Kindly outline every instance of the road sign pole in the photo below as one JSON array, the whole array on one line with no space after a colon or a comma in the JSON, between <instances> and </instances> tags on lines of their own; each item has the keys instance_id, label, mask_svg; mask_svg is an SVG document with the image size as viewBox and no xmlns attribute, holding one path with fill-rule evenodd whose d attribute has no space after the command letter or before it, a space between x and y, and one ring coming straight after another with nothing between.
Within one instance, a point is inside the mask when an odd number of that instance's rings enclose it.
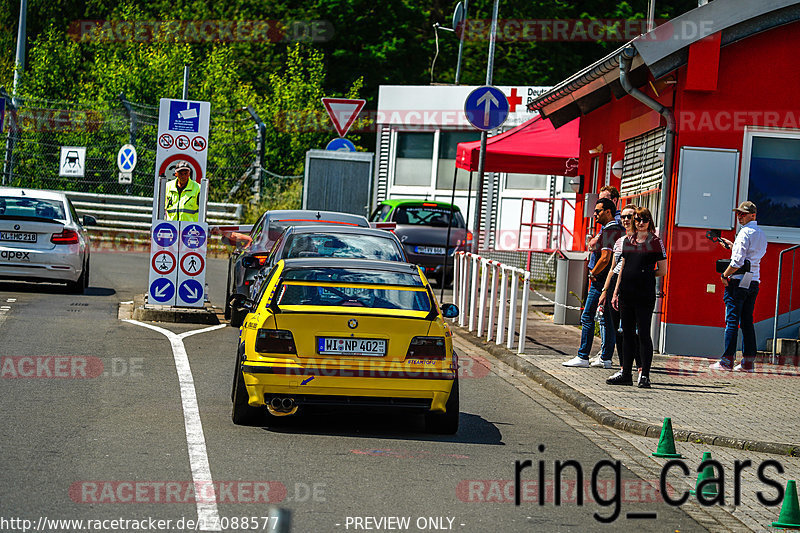
<instances>
[{"instance_id":1,"label":"road sign pole","mask_svg":"<svg viewBox=\"0 0 800 533\"><path fill-rule=\"evenodd\" d=\"M481 142L479 155L478 176L478 188L476 192L476 203L474 215L474 235L472 243L472 252L477 253L481 243L485 245L487 244L482 237L480 229L480 223L483 201L484 178L485 156L488 133L483 129L481 136ZM486 85L491 85L492 81L497 22L499 7L499 0L494 0L493 10L493 14L489 47L489 55L487 64ZM487 233L490 229L487 224L486 229Z\"/></svg>"}]
</instances>

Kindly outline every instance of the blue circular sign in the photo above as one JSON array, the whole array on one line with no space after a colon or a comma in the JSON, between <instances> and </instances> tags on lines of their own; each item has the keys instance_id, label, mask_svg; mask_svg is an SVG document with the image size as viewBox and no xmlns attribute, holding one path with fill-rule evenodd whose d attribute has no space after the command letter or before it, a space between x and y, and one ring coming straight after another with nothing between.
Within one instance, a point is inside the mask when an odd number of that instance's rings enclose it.
<instances>
[{"instance_id":1,"label":"blue circular sign","mask_svg":"<svg viewBox=\"0 0 800 533\"><path fill-rule=\"evenodd\" d=\"M472 91L467 98L464 105L464 111L469 122L476 128L482 130L489 130L497 128L504 123L509 113L509 104L506 96L501 90L493 86L482 86Z\"/></svg>"},{"instance_id":2,"label":"blue circular sign","mask_svg":"<svg viewBox=\"0 0 800 533\"><path fill-rule=\"evenodd\" d=\"M172 300L175 293L175 287L172 281L166 278L158 278L150 286L149 294L152 299L157 302L162 303Z\"/></svg>"},{"instance_id":3,"label":"blue circular sign","mask_svg":"<svg viewBox=\"0 0 800 533\"><path fill-rule=\"evenodd\" d=\"M191 224L183 228L181 237L183 242L186 247L194 249L199 248L205 243L206 237L206 233L202 226L195 224Z\"/></svg>"},{"instance_id":4,"label":"blue circular sign","mask_svg":"<svg viewBox=\"0 0 800 533\"><path fill-rule=\"evenodd\" d=\"M157 225L153 230L153 239L160 247L171 247L177 240L178 234L177 227L165 222Z\"/></svg>"},{"instance_id":5,"label":"blue circular sign","mask_svg":"<svg viewBox=\"0 0 800 533\"><path fill-rule=\"evenodd\" d=\"M179 297L185 302L190 303L194 303L204 297L204 288L199 282L193 279L189 279L181 283L179 289Z\"/></svg>"},{"instance_id":6,"label":"blue circular sign","mask_svg":"<svg viewBox=\"0 0 800 533\"><path fill-rule=\"evenodd\" d=\"M342 138L337 138L330 141L326 146L326 150L333 151L355 152L356 150L355 145L349 140Z\"/></svg>"}]
</instances>

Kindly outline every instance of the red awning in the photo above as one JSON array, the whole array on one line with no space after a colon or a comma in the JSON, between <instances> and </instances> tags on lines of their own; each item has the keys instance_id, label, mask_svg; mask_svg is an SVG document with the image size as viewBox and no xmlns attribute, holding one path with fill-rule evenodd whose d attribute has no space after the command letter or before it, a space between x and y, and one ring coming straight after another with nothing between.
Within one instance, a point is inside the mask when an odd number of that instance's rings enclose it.
<instances>
[{"instance_id":1,"label":"red awning","mask_svg":"<svg viewBox=\"0 0 800 533\"><path fill-rule=\"evenodd\" d=\"M485 166L485 171L573 176L577 175L577 161L580 143L579 134L579 117L557 129L553 127L550 120L538 116L508 131L488 138ZM470 171L478 171L480 141L458 143L456 163L456 167Z\"/></svg>"}]
</instances>

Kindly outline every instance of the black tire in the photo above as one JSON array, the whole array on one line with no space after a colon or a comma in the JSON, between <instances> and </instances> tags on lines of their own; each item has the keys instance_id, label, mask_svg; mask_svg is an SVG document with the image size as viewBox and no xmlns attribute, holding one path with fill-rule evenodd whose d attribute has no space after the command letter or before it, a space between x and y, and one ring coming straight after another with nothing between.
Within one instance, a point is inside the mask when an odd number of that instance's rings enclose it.
<instances>
[{"instance_id":1,"label":"black tire","mask_svg":"<svg viewBox=\"0 0 800 533\"><path fill-rule=\"evenodd\" d=\"M84 274L84 289L88 289L90 285L90 256L87 255Z\"/></svg>"},{"instance_id":2,"label":"black tire","mask_svg":"<svg viewBox=\"0 0 800 533\"><path fill-rule=\"evenodd\" d=\"M446 404L446 413L437 413L429 412L425 414L425 428L427 432L438 434L447 434L451 435L457 433L459 425L459 413L460 409L459 394L459 383L457 378L453 383L450 395Z\"/></svg>"},{"instance_id":3,"label":"black tire","mask_svg":"<svg viewBox=\"0 0 800 533\"><path fill-rule=\"evenodd\" d=\"M69 281L67 283L67 289L69 293L74 294L83 294L84 290L88 285L88 260L84 265L80 276L75 282Z\"/></svg>"},{"instance_id":4,"label":"black tire","mask_svg":"<svg viewBox=\"0 0 800 533\"><path fill-rule=\"evenodd\" d=\"M237 362L234 375L232 397L232 410L231 417L234 424L247 426L256 425L264 421L264 413L263 409L253 407L248 404L248 396L246 390L242 372L239 368L239 359L237 356Z\"/></svg>"},{"instance_id":5,"label":"black tire","mask_svg":"<svg viewBox=\"0 0 800 533\"><path fill-rule=\"evenodd\" d=\"M226 286L226 294L225 305L224 318L230 321L231 315L231 310L230 299L231 295L230 291L231 279L231 264L229 260L228 271Z\"/></svg>"}]
</instances>

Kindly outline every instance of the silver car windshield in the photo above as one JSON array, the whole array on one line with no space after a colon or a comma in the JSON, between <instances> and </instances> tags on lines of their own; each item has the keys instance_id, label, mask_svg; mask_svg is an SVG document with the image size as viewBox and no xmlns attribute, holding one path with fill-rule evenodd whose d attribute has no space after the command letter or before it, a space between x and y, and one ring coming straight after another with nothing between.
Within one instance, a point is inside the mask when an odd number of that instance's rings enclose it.
<instances>
[{"instance_id":1,"label":"silver car windshield","mask_svg":"<svg viewBox=\"0 0 800 533\"><path fill-rule=\"evenodd\" d=\"M63 202L55 200L25 197L7 196L0 196L0 218L11 219L18 219L20 218L31 219L67 221Z\"/></svg>"},{"instance_id":2,"label":"silver car windshield","mask_svg":"<svg viewBox=\"0 0 800 533\"><path fill-rule=\"evenodd\" d=\"M298 234L288 237L283 254L283 259L309 257L325 257L375 259L394 261L405 261L397 245L392 239L368 235L346 234L321 234Z\"/></svg>"}]
</instances>

